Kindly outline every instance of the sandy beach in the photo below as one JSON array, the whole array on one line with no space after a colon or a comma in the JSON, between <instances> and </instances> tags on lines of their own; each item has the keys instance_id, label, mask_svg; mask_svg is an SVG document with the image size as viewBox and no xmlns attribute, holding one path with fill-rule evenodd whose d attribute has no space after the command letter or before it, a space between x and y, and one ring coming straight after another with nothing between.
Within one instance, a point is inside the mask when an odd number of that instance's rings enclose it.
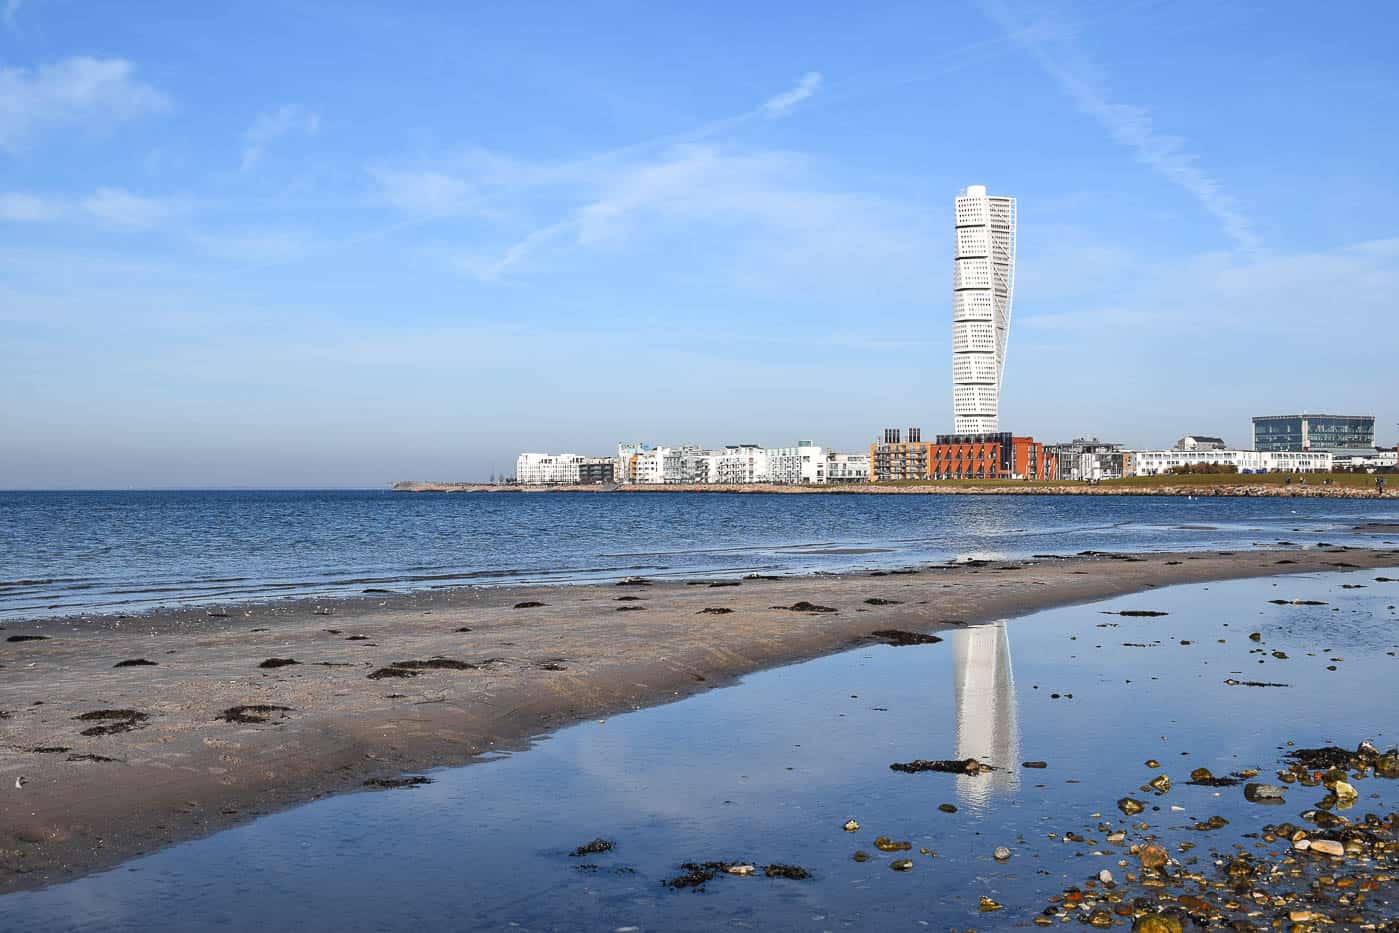
<instances>
[{"instance_id":1,"label":"sandy beach","mask_svg":"<svg viewBox=\"0 0 1399 933\"><path fill-rule=\"evenodd\" d=\"M826 654L866 641L926 633L1177 584L1316 571L1368 570L1399 577L1399 551L1313 548L1190 554L1101 555L933 566L915 571L736 581L630 582L616 585L453 589L409 595L368 592L360 598L161 611L137 617L51 620L9 624L0 631L0 735L0 892L44 886L288 806L433 766L467 763L485 752L518 747L563 724L678 699L756 670Z\"/></svg>"}]
</instances>

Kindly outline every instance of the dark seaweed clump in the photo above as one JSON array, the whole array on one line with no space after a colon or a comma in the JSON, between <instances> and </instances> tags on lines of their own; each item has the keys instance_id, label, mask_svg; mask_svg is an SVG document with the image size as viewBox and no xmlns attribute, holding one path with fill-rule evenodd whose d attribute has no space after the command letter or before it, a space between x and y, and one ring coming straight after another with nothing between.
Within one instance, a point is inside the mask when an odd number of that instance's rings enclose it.
<instances>
[{"instance_id":1,"label":"dark seaweed clump","mask_svg":"<svg viewBox=\"0 0 1399 933\"><path fill-rule=\"evenodd\" d=\"M272 669L301 664L293 658L281 658L273 657L263 661L257 666L261 669Z\"/></svg>"},{"instance_id":2,"label":"dark seaweed clump","mask_svg":"<svg viewBox=\"0 0 1399 933\"><path fill-rule=\"evenodd\" d=\"M149 714L129 709L103 709L82 714L74 718L79 721L105 723L82 730L80 734L86 736L101 736L128 732L142 727L141 724L149 720Z\"/></svg>"},{"instance_id":3,"label":"dark seaweed clump","mask_svg":"<svg viewBox=\"0 0 1399 933\"><path fill-rule=\"evenodd\" d=\"M477 665L460 660L439 657L426 660L412 660L393 662L391 667L399 669L416 670L472 670L477 669Z\"/></svg>"},{"instance_id":4,"label":"dark seaweed clump","mask_svg":"<svg viewBox=\"0 0 1399 933\"><path fill-rule=\"evenodd\" d=\"M152 661L144 658L137 658L135 659L129 659L121 661L115 664L113 668L120 668L142 666L157 666L157 662Z\"/></svg>"},{"instance_id":5,"label":"dark seaweed clump","mask_svg":"<svg viewBox=\"0 0 1399 933\"><path fill-rule=\"evenodd\" d=\"M904 763L892 763L890 769L898 772L907 773L937 772L964 775L974 775L997 769L973 758L962 760L916 760Z\"/></svg>"},{"instance_id":6,"label":"dark seaweed clump","mask_svg":"<svg viewBox=\"0 0 1399 933\"><path fill-rule=\"evenodd\" d=\"M48 640L48 636L36 635L14 635L7 637L6 642L15 643L42 640Z\"/></svg>"},{"instance_id":7,"label":"dark seaweed clump","mask_svg":"<svg viewBox=\"0 0 1399 933\"><path fill-rule=\"evenodd\" d=\"M597 854L609 851L615 847L612 841L602 838L597 838L576 848L570 855L574 857L579 857L592 854Z\"/></svg>"},{"instance_id":8,"label":"dark seaweed clump","mask_svg":"<svg viewBox=\"0 0 1399 933\"><path fill-rule=\"evenodd\" d=\"M711 607L700 610L700 614L729 614L733 612L733 609L724 607Z\"/></svg>"},{"instance_id":9,"label":"dark seaweed clump","mask_svg":"<svg viewBox=\"0 0 1399 933\"><path fill-rule=\"evenodd\" d=\"M873 597L864 600L865 604L873 606L880 606L899 605L900 601L883 598Z\"/></svg>"},{"instance_id":10,"label":"dark seaweed clump","mask_svg":"<svg viewBox=\"0 0 1399 933\"><path fill-rule=\"evenodd\" d=\"M227 709L215 719L231 723L256 724L270 722L269 715L273 713L285 713L293 711L290 707L277 705L257 704L235 706ZM280 719L286 719L284 714Z\"/></svg>"},{"instance_id":11,"label":"dark seaweed clump","mask_svg":"<svg viewBox=\"0 0 1399 933\"><path fill-rule=\"evenodd\" d=\"M524 601L518 603L513 606L514 609L524 609L544 607L547 604L537 601Z\"/></svg>"},{"instance_id":12,"label":"dark seaweed clump","mask_svg":"<svg viewBox=\"0 0 1399 933\"><path fill-rule=\"evenodd\" d=\"M822 606L805 601L799 601L790 606L775 606L770 608L797 612L814 613L833 613L839 610L831 607Z\"/></svg>"},{"instance_id":13,"label":"dark seaweed clump","mask_svg":"<svg viewBox=\"0 0 1399 933\"><path fill-rule=\"evenodd\" d=\"M871 636L880 639L883 643L893 646L907 646L933 644L941 643L943 639L935 635L926 634L894 629L884 629L871 632Z\"/></svg>"},{"instance_id":14,"label":"dark seaweed clump","mask_svg":"<svg viewBox=\"0 0 1399 933\"><path fill-rule=\"evenodd\" d=\"M432 779L422 776L412 776L399 778L372 778L365 781L363 786L389 789L419 786L432 783Z\"/></svg>"}]
</instances>

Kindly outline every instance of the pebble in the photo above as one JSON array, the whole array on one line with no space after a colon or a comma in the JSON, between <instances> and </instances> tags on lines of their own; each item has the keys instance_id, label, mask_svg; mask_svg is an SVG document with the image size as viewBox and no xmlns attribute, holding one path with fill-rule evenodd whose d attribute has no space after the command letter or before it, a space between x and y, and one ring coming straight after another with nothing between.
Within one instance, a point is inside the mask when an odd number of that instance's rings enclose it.
<instances>
[{"instance_id":1,"label":"pebble","mask_svg":"<svg viewBox=\"0 0 1399 933\"><path fill-rule=\"evenodd\" d=\"M996 848L993 853L994 858L999 861L1003 861L1008 860L1011 856L1011 850L1006 847L1002 846Z\"/></svg>"},{"instance_id":2,"label":"pebble","mask_svg":"<svg viewBox=\"0 0 1399 933\"><path fill-rule=\"evenodd\" d=\"M1114 882L1114 878L1110 870L1106 869L1102 869L1098 874L1099 881L1104 884L1111 884Z\"/></svg>"},{"instance_id":3,"label":"pebble","mask_svg":"<svg viewBox=\"0 0 1399 933\"><path fill-rule=\"evenodd\" d=\"M906 872L912 870L914 863L908 859L893 860L890 864L890 868L895 871Z\"/></svg>"},{"instance_id":4,"label":"pebble","mask_svg":"<svg viewBox=\"0 0 1399 933\"><path fill-rule=\"evenodd\" d=\"M1169 857L1167 851L1160 845L1152 844L1143 848L1140 854L1141 865L1145 868L1153 869L1164 867Z\"/></svg>"},{"instance_id":5,"label":"pebble","mask_svg":"<svg viewBox=\"0 0 1399 933\"><path fill-rule=\"evenodd\" d=\"M1332 840L1320 839L1310 840L1310 849L1323 854L1339 858L1344 857L1345 851L1344 846L1340 843Z\"/></svg>"},{"instance_id":6,"label":"pebble","mask_svg":"<svg viewBox=\"0 0 1399 933\"><path fill-rule=\"evenodd\" d=\"M983 912L991 912L1003 909L1003 905L991 898L982 895L979 902L979 910Z\"/></svg>"},{"instance_id":7,"label":"pebble","mask_svg":"<svg viewBox=\"0 0 1399 933\"><path fill-rule=\"evenodd\" d=\"M1286 788L1278 785L1254 783L1245 784L1244 791L1245 798L1249 800L1283 800Z\"/></svg>"},{"instance_id":8,"label":"pebble","mask_svg":"<svg viewBox=\"0 0 1399 933\"><path fill-rule=\"evenodd\" d=\"M1117 806L1124 814L1129 816L1141 813L1146 808L1141 802L1129 797L1125 797L1117 800Z\"/></svg>"},{"instance_id":9,"label":"pebble","mask_svg":"<svg viewBox=\"0 0 1399 933\"><path fill-rule=\"evenodd\" d=\"M844 831L849 832L856 832L861 828L859 823L853 819L849 819L843 826Z\"/></svg>"},{"instance_id":10,"label":"pebble","mask_svg":"<svg viewBox=\"0 0 1399 933\"><path fill-rule=\"evenodd\" d=\"M741 876L750 876L754 874L756 866L744 864L746 865L735 865L729 866L726 870L728 874Z\"/></svg>"}]
</instances>

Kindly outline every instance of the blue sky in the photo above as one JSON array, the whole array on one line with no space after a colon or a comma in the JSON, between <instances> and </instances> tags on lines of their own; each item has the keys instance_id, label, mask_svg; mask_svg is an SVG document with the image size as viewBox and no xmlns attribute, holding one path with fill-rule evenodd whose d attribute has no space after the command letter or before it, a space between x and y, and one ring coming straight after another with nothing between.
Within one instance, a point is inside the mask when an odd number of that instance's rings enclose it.
<instances>
[{"instance_id":1,"label":"blue sky","mask_svg":"<svg viewBox=\"0 0 1399 933\"><path fill-rule=\"evenodd\" d=\"M861 450L885 424L950 429L951 204L958 189L972 183L1020 198L1019 269L1001 425L1051 441L1086 434L1160 447L1191 431L1247 445L1249 415L1307 409L1378 414L1381 442L1396 442L1399 92L1393 4L1351 4L1342 20L1315 3L1094 2L925 4L418 3L296 2L226 4L0 1L0 488L202 485L373 485L401 478L471 479L510 469L520 449L608 453L617 441L786 444L800 438Z\"/></svg>"}]
</instances>

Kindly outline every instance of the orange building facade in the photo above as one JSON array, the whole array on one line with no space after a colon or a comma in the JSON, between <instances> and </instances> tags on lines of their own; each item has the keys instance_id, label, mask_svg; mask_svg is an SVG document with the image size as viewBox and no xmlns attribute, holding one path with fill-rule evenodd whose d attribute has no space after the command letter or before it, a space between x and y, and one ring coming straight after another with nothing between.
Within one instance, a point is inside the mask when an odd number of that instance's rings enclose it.
<instances>
[{"instance_id":1,"label":"orange building facade","mask_svg":"<svg viewBox=\"0 0 1399 933\"><path fill-rule=\"evenodd\" d=\"M872 482L908 480L978 479L1027 480L1049 480L1056 476L1055 456L1031 437L1006 433L967 435L938 435L935 442L924 442L918 439L903 441L898 430L886 430L884 443L873 443L870 448L870 477ZM910 429L910 437L918 438L917 429Z\"/></svg>"}]
</instances>

